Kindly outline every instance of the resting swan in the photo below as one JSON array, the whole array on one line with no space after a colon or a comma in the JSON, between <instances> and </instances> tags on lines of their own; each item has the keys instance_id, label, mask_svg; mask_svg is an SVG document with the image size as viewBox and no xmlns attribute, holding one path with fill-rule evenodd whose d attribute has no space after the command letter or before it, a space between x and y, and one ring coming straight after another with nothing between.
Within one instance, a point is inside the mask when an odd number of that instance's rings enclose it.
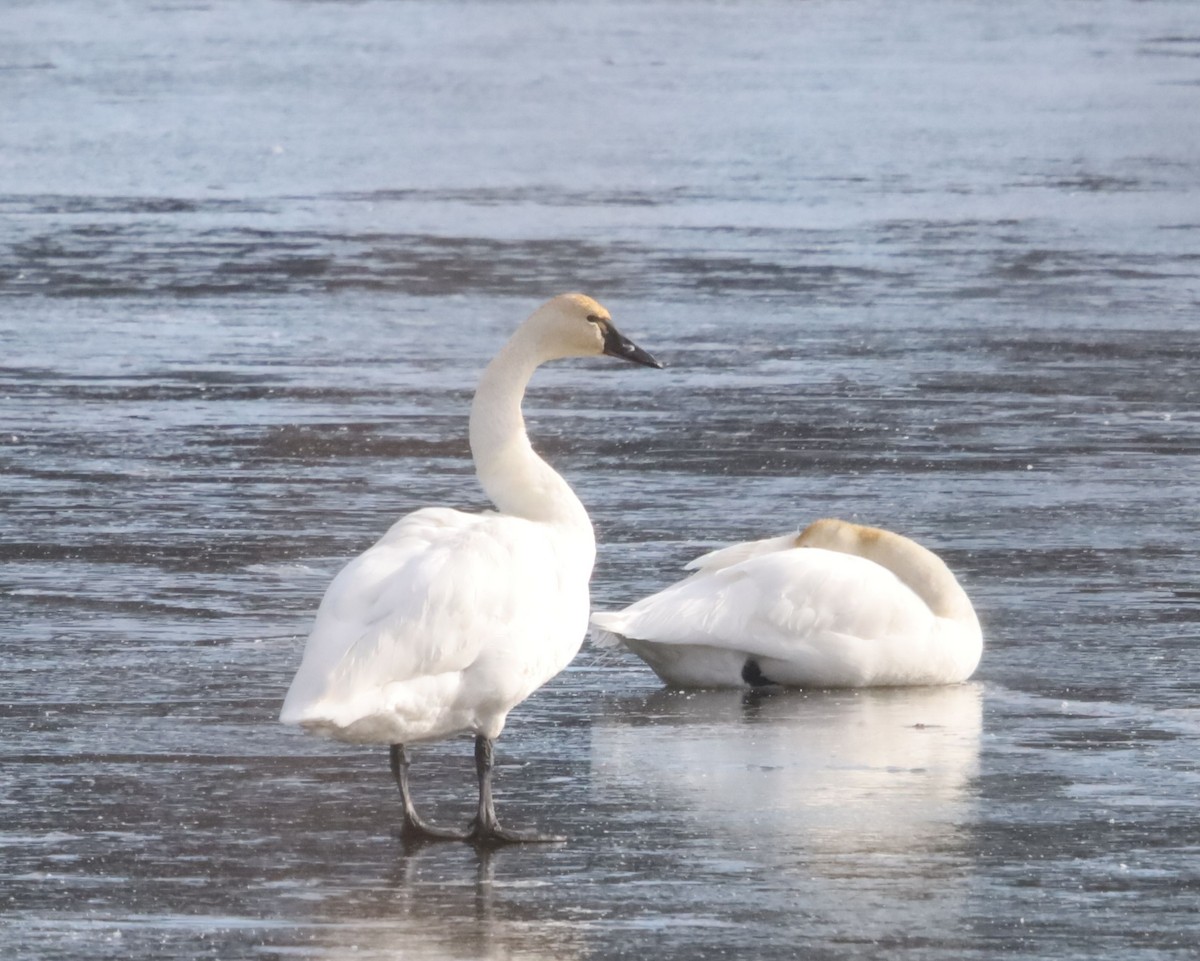
<instances>
[{"instance_id":1,"label":"resting swan","mask_svg":"<svg viewBox=\"0 0 1200 961\"><path fill-rule=\"evenodd\" d=\"M562 670L578 652L587 629L590 578L595 555L594 533L585 509L566 482L532 450L520 406L527 384L538 365L558 358L608 355L655 368L663 365L618 332L602 305L578 293L548 300L521 325L483 373L471 409L469 436L478 478L499 512L467 513L444 507L424 508L399 519L377 543L347 565L332 581L321 603L298 671L284 700L280 721L353 743L389 743L391 767L403 804L402 837L460 839L483 845L550 838L503 829L496 818L491 791L493 747L510 710ZM435 827L419 818L409 792L407 745L473 732L479 792L478 813L466 833Z\"/></svg>"},{"instance_id":2,"label":"resting swan","mask_svg":"<svg viewBox=\"0 0 1200 961\"><path fill-rule=\"evenodd\" d=\"M981 629L970 600L946 565L932 552L896 533L826 518L795 534L738 544L704 555L686 566L695 574L616 613L594 613L591 623L635 652L670 686L711 687L778 685L825 688L948 684L966 680L976 668L982 652Z\"/></svg>"}]
</instances>

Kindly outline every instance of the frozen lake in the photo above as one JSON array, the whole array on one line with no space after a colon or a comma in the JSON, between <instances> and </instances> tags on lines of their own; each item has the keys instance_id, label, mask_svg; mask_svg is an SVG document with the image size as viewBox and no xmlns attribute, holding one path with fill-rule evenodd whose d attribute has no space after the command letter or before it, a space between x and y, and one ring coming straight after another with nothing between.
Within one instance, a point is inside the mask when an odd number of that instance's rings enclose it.
<instances>
[{"instance_id":1,"label":"frozen lake","mask_svg":"<svg viewBox=\"0 0 1200 961\"><path fill-rule=\"evenodd\" d=\"M0 951L6 959L775 959L1196 958L1200 928L1200 11L1192 2L827 2L465 3L171 2L146 5L50 0L6 6L0 48ZM570 669L514 712L498 748L497 805L504 821L569 835L567 844L478 854L462 844L403 850L386 753L315 740L274 721L327 580L403 512L431 504L483 507L466 450L466 410L479 369L517 323L548 295L572 288L594 294L667 371L571 361L539 373L525 406L536 446L573 482L598 528L594 606L617 607L677 579L682 563L718 544L794 530L823 515L888 526L941 552L974 599L985 628L985 656L971 684L932 691L670 693L632 656L587 646ZM431 818L467 821L475 799L469 740L414 750L414 790Z\"/></svg>"}]
</instances>

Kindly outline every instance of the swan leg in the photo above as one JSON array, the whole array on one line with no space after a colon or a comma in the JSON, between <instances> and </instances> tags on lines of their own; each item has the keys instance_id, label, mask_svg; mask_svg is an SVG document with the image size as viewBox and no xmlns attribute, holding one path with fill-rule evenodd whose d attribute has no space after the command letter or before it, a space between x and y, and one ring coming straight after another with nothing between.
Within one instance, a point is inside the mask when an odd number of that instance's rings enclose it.
<instances>
[{"instance_id":1,"label":"swan leg","mask_svg":"<svg viewBox=\"0 0 1200 961\"><path fill-rule=\"evenodd\" d=\"M479 803L477 816L471 823L467 839L478 846L491 847L514 843L550 843L566 841L564 837L512 830L501 827L495 814L491 783L494 760L493 741L482 735L476 735L475 746L476 767L479 784Z\"/></svg>"},{"instance_id":2,"label":"swan leg","mask_svg":"<svg viewBox=\"0 0 1200 961\"><path fill-rule=\"evenodd\" d=\"M403 806L403 821L401 829L401 838L406 841L447 840L467 840L466 836L461 832L431 825L421 819L416 810L412 800L408 779L409 760L403 744L393 744L390 748L390 764L392 773L400 792Z\"/></svg>"}]
</instances>

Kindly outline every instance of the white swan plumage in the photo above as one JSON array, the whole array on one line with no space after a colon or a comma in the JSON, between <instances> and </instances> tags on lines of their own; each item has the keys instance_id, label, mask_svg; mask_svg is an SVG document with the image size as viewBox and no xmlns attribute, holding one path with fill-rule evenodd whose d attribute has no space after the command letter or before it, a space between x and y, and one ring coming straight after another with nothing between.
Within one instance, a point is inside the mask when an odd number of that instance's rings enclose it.
<instances>
[{"instance_id":1,"label":"white swan plumage","mask_svg":"<svg viewBox=\"0 0 1200 961\"><path fill-rule=\"evenodd\" d=\"M532 450L520 406L527 384L538 365L554 359L605 354L649 366L662 366L616 330L606 309L584 294L566 294L546 302L523 323L483 373L471 409L470 442L478 478L498 510L474 514L441 507L420 509L398 520L377 543L344 567L325 592L299 668L282 706L280 721L345 741L390 744L391 764L403 802L402 834L408 838L461 838L484 844L544 839L500 828L491 797L492 746L511 710L571 662L586 635L589 606L588 584L595 556L594 532L585 509L564 479ZM407 745L474 733L480 794L478 814L466 835L429 825L417 815L409 790Z\"/></svg>"},{"instance_id":2,"label":"white swan plumage","mask_svg":"<svg viewBox=\"0 0 1200 961\"><path fill-rule=\"evenodd\" d=\"M952 684L966 680L974 671L982 654L982 633L974 608L952 572L935 553L894 532L823 518L799 533L737 544L707 554L686 565L694 574L618 612L596 612L591 620L603 640L618 640L643 659L669 685L680 687L722 687L771 684L825 688Z\"/></svg>"}]
</instances>

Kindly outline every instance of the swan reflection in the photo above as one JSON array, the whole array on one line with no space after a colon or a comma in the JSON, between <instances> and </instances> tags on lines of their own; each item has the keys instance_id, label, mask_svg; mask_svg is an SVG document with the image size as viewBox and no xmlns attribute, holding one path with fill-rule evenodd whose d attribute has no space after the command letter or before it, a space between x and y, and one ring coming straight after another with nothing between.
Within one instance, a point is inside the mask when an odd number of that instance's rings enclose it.
<instances>
[{"instance_id":1,"label":"swan reflection","mask_svg":"<svg viewBox=\"0 0 1200 961\"><path fill-rule=\"evenodd\" d=\"M973 778L977 775L982 711L981 686L966 684L949 687L842 691L779 691L764 695L722 690L696 692L666 691L614 704L592 726L593 765L598 779L618 782L629 795L643 795L645 804L666 807L747 848L765 848L768 858L790 854L900 853L942 843L970 816Z\"/></svg>"},{"instance_id":2,"label":"swan reflection","mask_svg":"<svg viewBox=\"0 0 1200 961\"><path fill-rule=\"evenodd\" d=\"M504 852L478 852L474 869L468 868L463 860L444 858L445 846L437 845L427 848L415 848L399 860L387 884L367 899L360 890L340 906L335 920L317 925L316 943L306 949L303 956L328 961L507 961L518 958L530 961L569 961L583 956L582 932L567 924L550 922L500 894L494 877L496 862L504 857Z\"/></svg>"}]
</instances>

